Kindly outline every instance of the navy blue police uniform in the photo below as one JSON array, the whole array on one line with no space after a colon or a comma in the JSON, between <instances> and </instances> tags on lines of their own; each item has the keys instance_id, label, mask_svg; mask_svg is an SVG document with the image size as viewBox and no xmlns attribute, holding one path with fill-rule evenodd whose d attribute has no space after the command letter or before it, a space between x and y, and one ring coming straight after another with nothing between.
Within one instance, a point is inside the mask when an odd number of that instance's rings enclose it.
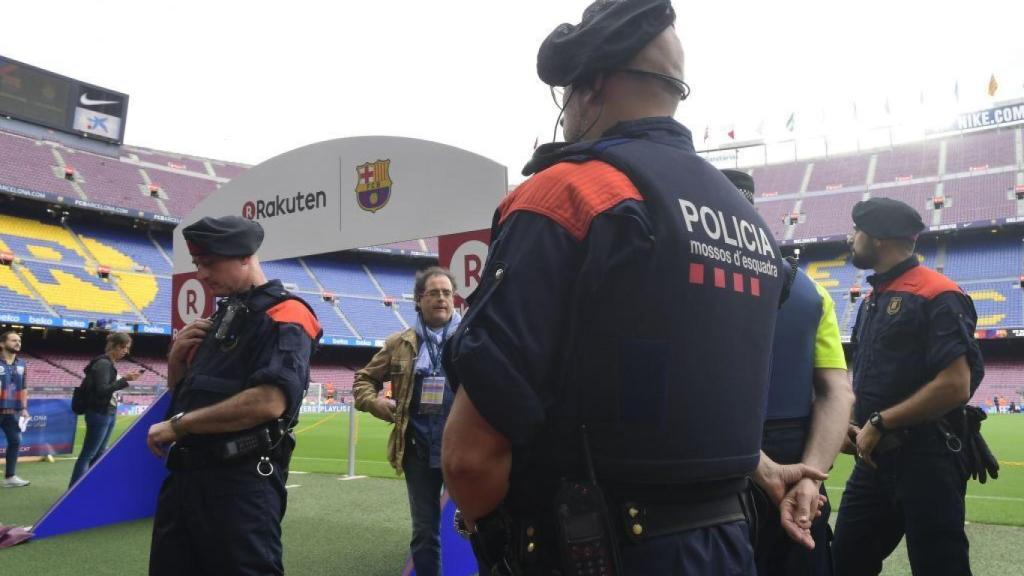
<instances>
[{"instance_id":1,"label":"navy blue police uniform","mask_svg":"<svg viewBox=\"0 0 1024 576\"><path fill-rule=\"evenodd\" d=\"M815 367L815 351L821 317L824 312L823 299L812 280L801 270L797 270L788 297L779 311L773 342L773 356L762 447L768 457L781 464L795 464L802 461L809 428L813 396L813 375ZM778 509L762 491L755 489L758 521L757 555L759 572L762 576L774 574L805 574L818 576L831 574L830 531L828 520L831 510L827 501L821 510L821 515L812 524L811 535L815 543L815 550L807 550L790 539L780 525ZM821 493L826 494L822 484Z\"/></svg>"},{"instance_id":2,"label":"navy blue police uniform","mask_svg":"<svg viewBox=\"0 0 1024 576\"><path fill-rule=\"evenodd\" d=\"M779 311L773 339L771 376L767 398L762 451L775 462L782 464L796 464L802 461L809 429L814 395L813 382L815 368L846 368L833 307L828 297L803 270L798 269L796 259L788 259L783 263L784 287L784 302ZM800 574L826 576L832 573L831 544L831 529L828 524L831 508L827 501L812 524L811 535L815 543L814 550L809 550L791 540L780 524L778 508L763 490L754 485L752 490L758 520L755 556L760 576ZM754 203L755 183L750 174L726 168L723 172L749 202ZM828 496L823 484L820 493Z\"/></svg>"},{"instance_id":3,"label":"navy blue police uniform","mask_svg":"<svg viewBox=\"0 0 1024 576\"><path fill-rule=\"evenodd\" d=\"M170 472L161 489L154 524L150 563L150 575L283 575L280 523L286 510L287 494L285 489L299 408L309 380L309 361L322 332L314 313L302 300L286 291L277 279L220 300L210 330L190 360L186 376L175 388L170 414L188 412L220 403L253 386L268 385L280 387L288 403L283 418L247 430L224 434L189 434L178 440L168 453L167 466ZM263 234L257 223L230 218L205 219L183 231L192 253L237 256L255 253Z\"/></svg>"},{"instance_id":4,"label":"navy blue police uniform","mask_svg":"<svg viewBox=\"0 0 1024 576\"><path fill-rule=\"evenodd\" d=\"M762 221L719 172L695 155L689 130L667 117L621 123L597 141L538 155L528 169L540 171L503 202L497 214L484 278L473 296L467 316L447 348L449 373L456 387L464 385L478 411L514 446L511 484L504 506L512 519L510 539L522 545L510 552L524 573L552 573L559 564L550 504L561 478L584 475L578 427L586 424L598 482L607 494L626 574L754 573L752 551L741 493L758 462L772 332L781 289L776 246ZM732 356L742 349L743 362Z\"/></svg>"},{"instance_id":5,"label":"navy blue police uniform","mask_svg":"<svg viewBox=\"0 0 1024 576\"><path fill-rule=\"evenodd\" d=\"M523 172L533 176L502 202L494 218L491 248L481 282L471 298L469 312L446 348L445 365L455 387L463 386L478 411L513 446L509 490L500 509L478 520L474 546L483 574L499 568L525 574L561 574L575 547L561 554L554 500L566 484L587 479L591 465L607 504L609 527L625 574L754 573L745 495L748 476L758 464L772 332L782 286L777 246L763 221L720 172L695 154L690 131L669 117L620 122L596 141L541 146ZM564 86L583 79L598 66L619 67L675 20L669 2L647 0L632 2L597 2L585 11L582 26L561 25L542 45L537 68L546 84ZM583 426L591 458L584 457ZM561 525L567 536L578 526Z\"/></svg>"},{"instance_id":6,"label":"navy blue police uniform","mask_svg":"<svg viewBox=\"0 0 1024 576\"><path fill-rule=\"evenodd\" d=\"M884 560L906 534L910 563L914 575L970 575L968 544L964 529L967 470L959 452L960 442L953 432L963 428L964 409L957 409L943 418L907 429L887 431L872 454L877 470L858 458L845 489L837 521L833 552L836 575L879 574ZM971 369L972 394L983 375L983 362L974 334L977 318L972 299L948 278L920 264L915 255L889 270L867 278L873 289L859 308L851 343L853 349L854 423L866 426L870 416L907 399L958 358L965 357ZM889 199L871 199L854 207L854 224L873 238L912 238L923 228L919 215L908 206Z\"/></svg>"}]
</instances>

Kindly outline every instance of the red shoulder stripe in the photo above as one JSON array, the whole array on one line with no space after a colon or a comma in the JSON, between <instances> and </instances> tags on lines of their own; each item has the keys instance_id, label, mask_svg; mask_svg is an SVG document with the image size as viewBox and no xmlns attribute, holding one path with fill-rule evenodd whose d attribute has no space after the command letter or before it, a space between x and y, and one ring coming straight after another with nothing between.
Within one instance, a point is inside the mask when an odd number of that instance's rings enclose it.
<instances>
[{"instance_id":1,"label":"red shoulder stripe","mask_svg":"<svg viewBox=\"0 0 1024 576\"><path fill-rule=\"evenodd\" d=\"M315 341L321 329L319 323L313 314L301 303L295 300L285 300L267 310L267 313L274 321L282 323L292 323L300 325L311 339Z\"/></svg>"},{"instance_id":2,"label":"red shoulder stripe","mask_svg":"<svg viewBox=\"0 0 1024 576\"><path fill-rule=\"evenodd\" d=\"M522 184L499 204L500 224L516 211L529 211L548 217L562 227L579 242L588 234L590 224L595 217L626 200L643 200L640 194L626 175L603 161L592 160L578 164L566 162L557 164L539 173Z\"/></svg>"},{"instance_id":3,"label":"red shoulder stripe","mask_svg":"<svg viewBox=\"0 0 1024 576\"><path fill-rule=\"evenodd\" d=\"M943 275L920 264L893 281L885 290L905 292L917 295L930 300L943 293L950 292L962 292L961 288L951 280Z\"/></svg>"}]
</instances>

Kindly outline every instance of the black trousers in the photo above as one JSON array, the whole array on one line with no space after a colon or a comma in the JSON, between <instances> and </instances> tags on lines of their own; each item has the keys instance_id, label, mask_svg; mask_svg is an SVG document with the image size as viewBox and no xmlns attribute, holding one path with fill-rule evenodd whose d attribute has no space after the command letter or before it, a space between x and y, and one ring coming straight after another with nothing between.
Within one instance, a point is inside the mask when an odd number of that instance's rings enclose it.
<instances>
[{"instance_id":1,"label":"black trousers","mask_svg":"<svg viewBox=\"0 0 1024 576\"><path fill-rule=\"evenodd\" d=\"M753 490L757 522L757 535L755 553L759 576L830 576L832 572L831 542L832 532L828 522L832 506L828 502L822 510L822 515L813 522L811 532L815 545L814 550L810 550L790 539L781 526L779 509L756 485ZM791 427L765 430L761 449L771 458L782 465L801 462L807 432L802 428ZM826 494L822 484L821 493Z\"/></svg>"},{"instance_id":2,"label":"black trousers","mask_svg":"<svg viewBox=\"0 0 1024 576\"><path fill-rule=\"evenodd\" d=\"M877 470L858 460L847 483L838 515L833 552L836 574L842 576L878 575L884 559L890 555L905 534L912 572L916 576L970 576L969 545L964 529L967 474L958 456L950 451L934 425L924 425L912 430L903 446L873 458L878 465Z\"/></svg>"},{"instance_id":3,"label":"black trousers","mask_svg":"<svg viewBox=\"0 0 1024 576\"><path fill-rule=\"evenodd\" d=\"M275 465L273 474L265 477L257 473L255 458L237 464L195 470L173 471L165 481L160 491L153 529L149 576L278 576L284 573L282 557L281 522L285 512L287 499L285 487L288 473L286 467Z\"/></svg>"}]
</instances>

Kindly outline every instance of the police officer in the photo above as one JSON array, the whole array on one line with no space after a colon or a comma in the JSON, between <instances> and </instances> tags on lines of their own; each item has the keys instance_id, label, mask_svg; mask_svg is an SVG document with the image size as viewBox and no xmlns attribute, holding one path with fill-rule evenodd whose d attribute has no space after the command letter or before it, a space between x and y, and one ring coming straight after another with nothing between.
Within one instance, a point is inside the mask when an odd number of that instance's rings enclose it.
<instances>
[{"instance_id":1,"label":"police officer","mask_svg":"<svg viewBox=\"0 0 1024 576\"><path fill-rule=\"evenodd\" d=\"M601 1L588 6L579 25L562 24L543 42L538 57L538 74L547 85L566 88L561 100L567 143L541 146L523 172L533 176L502 202L495 216L491 248L482 281L471 299L469 312L446 349L446 371L458 390L444 435L442 465L446 487L462 512L457 526L471 537L482 573L609 574L754 573L744 497L747 477L758 466L764 395L768 384L770 345L781 288L778 247L759 216L718 171L695 154L690 131L671 118L689 89L682 79L682 49L673 27L675 13L667 0Z\"/></svg>"},{"instance_id":2,"label":"police officer","mask_svg":"<svg viewBox=\"0 0 1024 576\"><path fill-rule=\"evenodd\" d=\"M778 314L772 349L772 364L762 449L768 458L783 464L802 462L822 470L829 470L838 454L846 432L846 418L854 402L833 301L828 292L796 266L795 259L786 261L787 296ZM824 487L819 480L804 477L791 489L780 504L784 508L796 508L794 514L801 523L794 525L781 518L779 509L765 491L754 491L759 527L755 553L759 576L802 574L821 576L833 573L830 548L831 532L828 522L830 512ZM754 179L745 172L727 169L722 171L753 205ZM813 508L820 499L819 494L825 498L825 504L816 520ZM811 550L802 548L794 539ZM802 530L808 526L809 535Z\"/></svg>"},{"instance_id":3,"label":"police officer","mask_svg":"<svg viewBox=\"0 0 1024 576\"><path fill-rule=\"evenodd\" d=\"M216 218L206 217L182 230L200 280L220 300L213 318L193 321L176 336L169 355L168 386L173 393L172 417L149 428L148 445L157 456L167 455L168 476L161 489L154 523L150 562L150 575L214 574L235 575L283 575L280 521L285 513L288 466L295 439L291 433L309 377L309 360L322 331L314 314L302 300L287 292L279 281L265 279L256 252L264 238L260 224L235 216Z\"/></svg>"},{"instance_id":4,"label":"police officer","mask_svg":"<svg viewBox=\"0 0 1024 576\"><path fill-rule=\"evenodd\" d=\"M925 228L920 216L912 207L893 199L875 198L855 204L852 213L855 231L851 240L854 266L876 272L867 278L873 289L860 307L852 340L854 389L857 397L844 451L856 454L856 464L846 486L837 519L833 549L836 575L878 575L884 561L905 534L910 562L914 575L970 575L968 543L964 530L964 503L967 473L960 459L961 441L956 434L963 421L963 408L983 376L982 358L974 336L977 315L972 301L958 286L944 276L921 265L914 253L916 236Z\"/></svg>"}]
</instances>

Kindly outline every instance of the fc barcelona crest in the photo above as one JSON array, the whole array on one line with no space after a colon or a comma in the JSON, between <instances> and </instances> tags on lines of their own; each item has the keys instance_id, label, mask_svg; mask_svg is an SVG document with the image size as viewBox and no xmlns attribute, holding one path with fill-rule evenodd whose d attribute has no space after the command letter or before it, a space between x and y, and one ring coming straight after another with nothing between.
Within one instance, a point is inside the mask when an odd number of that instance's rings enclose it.
<instances>
[{"instance_id":1,"label":"fc barcelona crest","mask_svg":"<svg viewBox=\"0 0 1024 576\"><path fill-rule=\"evenodd\" d=\"M375 212L383 208L389 202L392 184L389 174L390 159L365 163L356 167L357 183L355 190L359 207L365 211Z\"/></svg>"},{"instance_id":2,"label":"fc barcelona crest","mask_svg":"<svg viewBox=\"0 0 1024 576\"><path fill-rule=\"evenodd\" d=\"M902 297L900 296L893 296L889 302L887 309L887 314L891 316L895 315L900 312L901 307Z\"/></svg>"}]
</instances>

